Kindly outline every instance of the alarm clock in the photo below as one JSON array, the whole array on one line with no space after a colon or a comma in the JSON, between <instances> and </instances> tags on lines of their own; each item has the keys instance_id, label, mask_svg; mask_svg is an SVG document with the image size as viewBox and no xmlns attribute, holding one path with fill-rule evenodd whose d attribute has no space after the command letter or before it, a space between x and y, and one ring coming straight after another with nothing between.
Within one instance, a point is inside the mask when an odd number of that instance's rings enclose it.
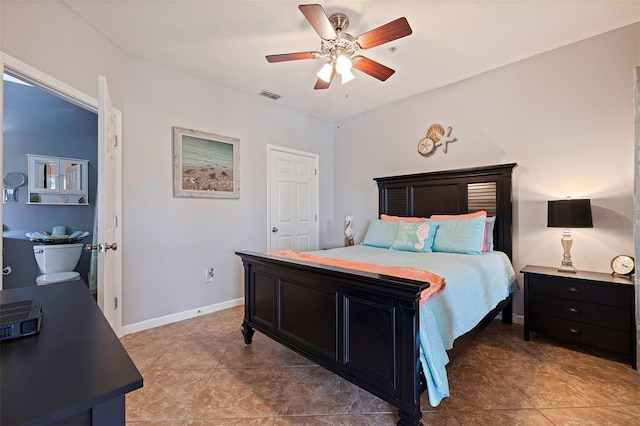
<instances>
[{"instance_id":1,"label":"alarm clock","mask_svg":"<svg viewBox=\"0 0 640 426\"><path fill-rule=\"evenodd\" d=\"M635 261L632 256L624 255L616 255L611 261L612 275L616 275L624 277L629 278L634 274L635 270Z\"/></svg>"}]
</instances>

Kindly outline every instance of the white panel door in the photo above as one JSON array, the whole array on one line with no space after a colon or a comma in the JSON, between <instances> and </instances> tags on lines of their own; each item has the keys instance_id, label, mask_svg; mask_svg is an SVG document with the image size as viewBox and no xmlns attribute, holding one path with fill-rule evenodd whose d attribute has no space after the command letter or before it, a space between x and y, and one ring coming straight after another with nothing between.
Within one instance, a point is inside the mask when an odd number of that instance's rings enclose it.
<instances>
[{"instance_id":1,"label":"white panel door","mask_svg":"<svg viewBox=\"0 0 640 426\"><path fill-rule=\"evenodd\" d=\"M120 137L120 116L117 111L113 109L105 77L99 75L98 144L98 150L97 221L98 246L97 271L97 301L99 306L112 328L119 334L121 317L116 311L120 308L119 303L121 287L119 263L120 252L115 252L118 248L116 243L118 222L116 198L117 189L116 180L116 167L118 144Z\"/></svg>"},{"instance_id":2,"label":"white panel door","mask_svg":"<svg viewBox=\"0 0 640 426\"><path fill-rule=\"evenodd\" d=\"M269 168L269 207L269 227L268 232L269 250L289 249L299 251L318 250L318 155L268 146Z\"/></svg>"}]
</instances>

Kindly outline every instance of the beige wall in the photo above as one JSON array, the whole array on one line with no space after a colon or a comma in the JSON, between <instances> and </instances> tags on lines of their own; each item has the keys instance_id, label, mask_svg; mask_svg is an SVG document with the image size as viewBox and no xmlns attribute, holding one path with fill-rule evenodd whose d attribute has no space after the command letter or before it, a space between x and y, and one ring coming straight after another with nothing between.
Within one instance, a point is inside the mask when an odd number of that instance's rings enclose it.
<instances>
[{"instance_id":1,"label":"beige wall","mask_svg":"<svg viewBox=\"0 0 640 426\"><path fill-rule=\"evenodd\" d=\"M634 68L639 62L640 23L631 26L530 58L344 121L335 126L335 181L350 184L337 187L335 198L335 217L353 213L356 238L362 239L369 220L377 215L377 190L373 177L514 162L519 164L514 173L514 267L518 270L527 264L555 266L562 260L561 230L546 227L546 201L567 196L591 198L594 218L594 229L574 229L573 261L578 269L608 272L610 259L619 252L633 254L632 200L633 192L633 112ZM447 154L439 149L432 157L424 158L417 154L417 144L433 122L453 127L452 135L459 139L450 145ZM517 295L515 312L522 313L521 298ZM354 161L366 153L368 161Z\"/></svg>"}]
</instances>

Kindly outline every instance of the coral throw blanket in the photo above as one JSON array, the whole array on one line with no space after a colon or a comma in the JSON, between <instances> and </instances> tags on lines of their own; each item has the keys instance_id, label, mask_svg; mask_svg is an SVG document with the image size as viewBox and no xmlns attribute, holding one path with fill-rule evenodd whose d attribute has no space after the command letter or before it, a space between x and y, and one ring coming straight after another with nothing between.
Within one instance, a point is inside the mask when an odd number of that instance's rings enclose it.
<instances>
[{"instance_id":1,"label":"coral throw blanket","mask_svg":"<svg viewBox=\"0 0 640 426\"><path fill-rule=\"evenodd\" d=\"M446 284L444 278L431 272L411 267L395 266L386 266L342 259L329 258L307 254L290 250L279 250L272 251L266 254L314 263L345 268L361 271L399 277L419 281L428 282L430 287L422 291L420 299L420 306L422 306L429 300L444 290Z\"/></svg>"}]
</instances>

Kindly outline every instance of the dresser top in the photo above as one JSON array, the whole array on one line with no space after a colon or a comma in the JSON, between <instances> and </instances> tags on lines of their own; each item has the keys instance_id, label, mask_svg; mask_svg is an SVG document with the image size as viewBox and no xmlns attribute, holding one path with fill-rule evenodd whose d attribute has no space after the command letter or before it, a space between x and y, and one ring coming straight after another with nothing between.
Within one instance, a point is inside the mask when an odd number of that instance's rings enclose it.
<instances>
[{"instance_id":1,"label":"dresser top","mask_svg":"<svg viewBox=\"0 0 640 426\"><path fill-rule=\"evenodd\" d=\"M575 273L558 271L557 266L556 268L533 265L527 265L519 272L526 273L537 274L558 277L575 278L575 279L595 281L606 282L620 284L634 285L635 281L633 277L629 279L622 277L614 276L609 273L582 271L579 270Z\"/></svg>"}]
</instances>

